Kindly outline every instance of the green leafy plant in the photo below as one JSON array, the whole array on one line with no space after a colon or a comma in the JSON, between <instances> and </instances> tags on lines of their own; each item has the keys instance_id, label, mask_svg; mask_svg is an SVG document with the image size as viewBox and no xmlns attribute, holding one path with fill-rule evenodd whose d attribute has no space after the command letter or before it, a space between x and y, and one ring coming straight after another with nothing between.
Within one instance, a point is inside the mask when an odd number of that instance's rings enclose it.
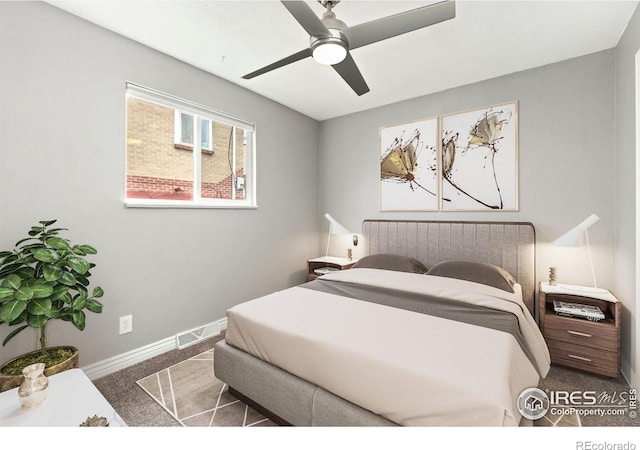
<instances>
[{"instance_id":1,"label":"green leafy plant","mask_svg":"<svg viewBox=\"0 0 640 450\"><path fill-rule=\"evenodd\" d=\"M79 330L85 330L85 309L94 313L101 313L103 305L96 299L102 297L104 293L101 287L95 287L89 295L89 286L90 270L96 265L87 261L84 257L98 253L91 245L72 245L69 240L59 237L59 233L67 228L50 228L57 220L41 221L28 232L29 237L16 242L14 251L0 251L0 324L6 323L10 326L19 326L4 338L2 346L6 345L12 338L28 327L39 329L40 349L44 352L46 345L46 327L49 320L58 319L70 322Z\"/></svg>"}]
</instances>

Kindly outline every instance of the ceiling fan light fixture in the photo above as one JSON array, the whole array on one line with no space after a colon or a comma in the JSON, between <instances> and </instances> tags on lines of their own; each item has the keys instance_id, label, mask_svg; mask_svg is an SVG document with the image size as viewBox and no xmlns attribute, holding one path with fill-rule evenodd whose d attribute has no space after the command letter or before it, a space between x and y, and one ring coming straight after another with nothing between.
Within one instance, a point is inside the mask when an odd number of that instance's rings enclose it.
<instances>
[{"instance_id":1,"label":"ceiling fan light fixture","mask_svg":"<svg viewBox=\"0 0 640 450\"><path fill-rule=\"evenodd\" d=\"M332 65L340 63L346 58L348 51L348 41L340 29L330 28L328 30L331 35L327 35L318 37L311 37L310 42L310 49L312 53L312 56L318 63L326 65Z\"/></svg>"},{"instance_id":2,"label":"ceiling fan light fixture","mask_svg":"<svg viewBox=\"0 0 640 450\"><path fill-rule=\"evenodd\" d=\"M341 62L347 57L347 50L343 43L340 41L327 40L326 42L319 42L312 50L312 56L318 63L326 65L333 65Z\"/></svg>"}]
</instances>

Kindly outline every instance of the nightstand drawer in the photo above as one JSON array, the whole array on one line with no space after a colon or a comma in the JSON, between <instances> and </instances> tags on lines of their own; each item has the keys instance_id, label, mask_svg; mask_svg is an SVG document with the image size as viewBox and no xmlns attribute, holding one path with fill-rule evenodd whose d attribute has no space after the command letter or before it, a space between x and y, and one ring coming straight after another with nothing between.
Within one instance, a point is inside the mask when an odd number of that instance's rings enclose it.
<instances>
[{"instance_id":1,"label":"nightstand drawer","mask_svg":"<svg viewBox=\"0 0 640 450\"><path fill-rule=\"evenodd\" d=\"M579 345L582 345L605 350L616 351L618 344L618 332L614 325L595 322L591 322L581 319L570 318L559 316L547 315L545 322L545 338L553 340L558 340Z\"/></svg>"},{"instance_id":2,"label":"nightstand drawer","mask_svg":"<svg viewBox=\"0 0 640 450\"><path fill-rule=\"evenodd\" d=\"M618 356L617 351L596 349L580 345L549 339L547 342L551 356L552 363L595 372L605 376L616 377L619 373Z\"/></svg>"}]
</instances>

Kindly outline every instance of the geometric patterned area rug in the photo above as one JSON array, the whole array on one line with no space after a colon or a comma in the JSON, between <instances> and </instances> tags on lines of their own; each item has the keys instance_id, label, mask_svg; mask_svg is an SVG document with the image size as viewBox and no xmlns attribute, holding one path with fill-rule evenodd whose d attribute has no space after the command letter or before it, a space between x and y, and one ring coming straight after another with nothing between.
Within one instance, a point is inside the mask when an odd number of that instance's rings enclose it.
<instances>
[{"instance_id":1,"label":"geometric patterned area rug","mask_svg":"<svg viewBox=\"0 0 640 450\"><path fill-rule=\"evenodd\" d=\"M276 424L228 393L227 385L215 377L213 363L214 349L205 352L137 381L138 385L183 426L187 427L252 426L275 426Z\"/></svg>"},{"instance_id":2,"label":"geometric patterned area rug","mask_svg":"<svg viewBox=\"0 0 640 450\"><path fill-rule=\"evenodd\" d=\"M569 410L568 412L565 408L553 408L558 411L554 415L551 410L547 412L547 414L541 418L534 421L534 426L549 427L580 427L582 426L580 418L577 412ZM565 414L558 412L561 410L565 411Z\"/></svg>"},{"instance_id":3,"label":"geometric patterned area rug","mask_svg":"<svg viewBox=\"0 0 640 450\"><path fill-rule=\"evenodd\" d=\"M184 427L257 426L278 426L273 422L243 402L229 394L227 385L215 377L213 364L214 350L212 349L137 381L138 385ZM547 427L581 427L581 422L577 413L554 415L550 411L543 417L534 421L523 420L522 426Z\"/></svg>"}]
</instances>

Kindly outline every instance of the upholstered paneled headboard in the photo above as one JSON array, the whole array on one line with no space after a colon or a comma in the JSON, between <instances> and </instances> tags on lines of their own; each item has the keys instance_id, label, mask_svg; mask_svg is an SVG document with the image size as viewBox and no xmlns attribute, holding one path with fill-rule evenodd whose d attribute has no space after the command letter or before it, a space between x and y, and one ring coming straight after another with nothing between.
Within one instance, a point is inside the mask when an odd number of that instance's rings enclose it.
<instances>
[{"instance_id":1,"label":"upholstered paneled headboard","mask_svg":"<svg viewBox=\"0 0 640 450\"><path fill-rule=\"evenodd\" d=\"M409 256L419 260L429 268L442 261L449 260L463 260L490 263L503 267L511 273L522 287L524 302L535 317L535 230L533 224L526 222L425 221L407 220L364 220L363 225L363 234L366 254L386 253Z\"/></svg>"}]
</instances>

